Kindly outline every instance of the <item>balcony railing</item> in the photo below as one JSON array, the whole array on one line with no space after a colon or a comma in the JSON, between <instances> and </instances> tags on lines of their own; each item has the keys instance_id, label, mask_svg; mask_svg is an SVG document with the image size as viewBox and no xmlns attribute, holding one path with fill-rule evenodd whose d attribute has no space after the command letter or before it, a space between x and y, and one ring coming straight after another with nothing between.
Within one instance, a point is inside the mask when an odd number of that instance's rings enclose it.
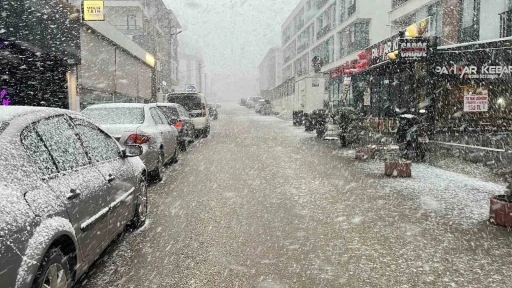
<instances>
[{"instance_id":1,"label":"balcony railing","mask_svg":"<svg viewBox=\"0 0 512 288\"><path fill-rule=\"evenodd\" d=\"M392 9L394 9L404 4L410 0L393 0L392 3Z\"/></svg>"},{"instance_id":2,"label":"balcony railing","mask_svg":"<svg viewBox=\"0 0 512 288\"><path fill-rule=\"evenodd\" d=\"M340 59L354 52L362 50L370 46L370 39L366 38L368 39L363 39L350 43L349 44L345 46L341 45L339 50L340 54L339 57Z\"/></svg>"},{"instance_id":3,"label":"balcony railing","mask_svg":"<svg viewBox=\"0 0 512 288\"><path fill-rule=\"evenodd\" d=\"M317 9L321 9L329 0L318 0L316 7Z\"/></svg>"},{"instance_id":4,"label":"balcony railing","mask_svg":"<svg viewBox=\"0 0 512 288\"><path fill-rule=\"evenodd\" d=\"M500 38L508 37L512 36L512 10L510 10L500 14Z\"/></svg>"},{"instance_id":5,"label":"balcony railing","mask_svg":"<svg viewBox=\"0 0 512 288\"><path fill-rule=\"evenodd\" d=\"M356 1L354 1L354 3L350 6L348 8L347 13L347 17L349 17L355 13L356 11Z\"/></svg>"},{"instance_id":6,"label":"balcony railing","mask_svg":"<svg viewBox=\"0 0 512 288\"><path fill-rule=\"evenodd\" d=\"M297 53L300 53L306 49L310 46L310 42L308 42L310 41L306 42L302 44L297 47Z\"/></svg>"}]
</instances>

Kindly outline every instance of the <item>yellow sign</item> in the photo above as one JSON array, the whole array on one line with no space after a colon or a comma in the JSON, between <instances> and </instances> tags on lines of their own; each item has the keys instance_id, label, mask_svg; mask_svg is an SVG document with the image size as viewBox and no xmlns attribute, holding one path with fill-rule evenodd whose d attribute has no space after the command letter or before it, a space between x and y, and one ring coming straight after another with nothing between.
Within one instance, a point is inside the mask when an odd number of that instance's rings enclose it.
<instances>
[{"instance_id":1,"label":"yellow sign","mask_svg":"<svg viewBox=\"0 0 512 288\"><path fill-rule=\"evenodd\" d=\"M104 13L104 1L89 1L85 0L84 2L83 0L83 20L86 21L103 21L105 20Z\"/></svg>"},{"instance_id":2,"label":"yellow sign","mask_svg":"<svg viewBox=\"0 0 512 288\"><path fill-rule=\"evenodd\" d=\"M149 53L146 53L145 59L146 57L146 63L152 67L156 66L155 65L155 60L154 56Z\"/></svg>"}]
</instances>

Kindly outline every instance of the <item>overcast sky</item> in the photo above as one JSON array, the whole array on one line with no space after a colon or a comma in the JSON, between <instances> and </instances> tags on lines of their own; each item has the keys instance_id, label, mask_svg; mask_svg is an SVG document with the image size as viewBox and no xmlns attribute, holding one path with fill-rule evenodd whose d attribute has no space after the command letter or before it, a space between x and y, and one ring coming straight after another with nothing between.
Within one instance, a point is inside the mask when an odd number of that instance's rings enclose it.
<instances>
[{"instance_id":1,"label":"overcast sky","mask_svg":"<svg viewBox=\"0 0 512 288\"><path fill-rule=\"evenodd\" d=\"M210 80L213 75L213 90L232 99L257 95L257 67L269 48L280 45L281 39L281 26L296 6L301 0L164 0L168 8L172 9L176 15L183 28L183 32L179 35L184 51L189 53L200 52L204 58L206 71Z\"/></svg>"}]
</instances>

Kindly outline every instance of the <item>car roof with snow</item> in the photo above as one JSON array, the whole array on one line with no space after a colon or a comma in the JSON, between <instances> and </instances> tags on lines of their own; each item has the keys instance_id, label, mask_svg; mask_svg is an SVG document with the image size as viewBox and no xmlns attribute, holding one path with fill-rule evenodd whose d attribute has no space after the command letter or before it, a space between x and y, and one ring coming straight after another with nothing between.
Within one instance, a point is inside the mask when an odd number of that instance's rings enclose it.
<instances>
[{"instance_id":1,"label":"car roof with snow","mask_svg":"<svg viewBox=\"0 0 512 288\"><path fill-rule=\"evenodd\" d=\"M48 114L70 113L70 111L56 108L41 107L21 106L0 106L0 121L8 121L13 118L37 112Z\"/></svg>"},{"instance_id":2,"label":"car roof with snow","mask_svg":"<svg viewBox=\"0 0 512 288\"><path fill-rule=\"evenodd\" d=\"M87 109L106 108L142 108L148 106L156 106L156 104L154 103L150 104L136 103L106 103L104 104L98 104L92 105L86 108Z\"/></svg>"}]
</instances>

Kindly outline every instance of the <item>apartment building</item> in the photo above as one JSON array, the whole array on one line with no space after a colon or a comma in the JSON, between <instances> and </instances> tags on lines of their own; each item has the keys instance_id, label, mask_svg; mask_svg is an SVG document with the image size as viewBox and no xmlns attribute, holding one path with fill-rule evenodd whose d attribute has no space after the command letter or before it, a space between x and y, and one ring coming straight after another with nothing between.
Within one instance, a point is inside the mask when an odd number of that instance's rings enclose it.
<instances>
[{"instance_id":1,"label":"apartment building","mask_svg":"<svg viewBox=\"0 0 512 288\"><path fill-rule=\"evenodd\" d=\"M282 79L282 62L281 47L274 47L269 49L267 53L261 62L258 67L259 71L259 85L260 91L269 90L274 88L281 83Z\"/></svg>"},{"instance_id":2,"label":"apartment building","mask_svg":"<svg viewBox=\"0 0 512 288\"><path fill-rule=\"evenodd\" d=\"M321 71L326 72L348 61L356 58L357 52L374 43L389 36L391 32L388 20L388 13L391 9L391 0L302 0L282 26L283 76L283 81L292 78L314 73L311 63L313 57L318 56L321 60Z\"/></svg>"},{"instance_id":3,"label":"apartment building","mask_svg":"<svg viewBox=\"0 0 512 288\"><path fill-rule=\"evenodd\" d=\"M178 68L179 64L177 52L179 43L177 37L178 32L181 28L180 24L172 10L167 8L162 0L109 0L104 1L105 9L105 19L109 22L117 29L143 48L155 56L155 73L153 81L155 88L154 94L160 94L172 90L172 87L178 85Z\"/></svg>"},{"instance_id":4,"label":"apartment building","mask_svg":"<svg viewBox=\"0 0 512 288\"><path fill-rule=\"evenodd\" d=\"M178 72L179 84L174 91L178 92L185 91L193 89L198 92L205 92L206 88L203 80L204 68L204 63L202 55L198 53L187 53L180 51L178 56L180 64Z\"/></svg>"}]
</instances>

